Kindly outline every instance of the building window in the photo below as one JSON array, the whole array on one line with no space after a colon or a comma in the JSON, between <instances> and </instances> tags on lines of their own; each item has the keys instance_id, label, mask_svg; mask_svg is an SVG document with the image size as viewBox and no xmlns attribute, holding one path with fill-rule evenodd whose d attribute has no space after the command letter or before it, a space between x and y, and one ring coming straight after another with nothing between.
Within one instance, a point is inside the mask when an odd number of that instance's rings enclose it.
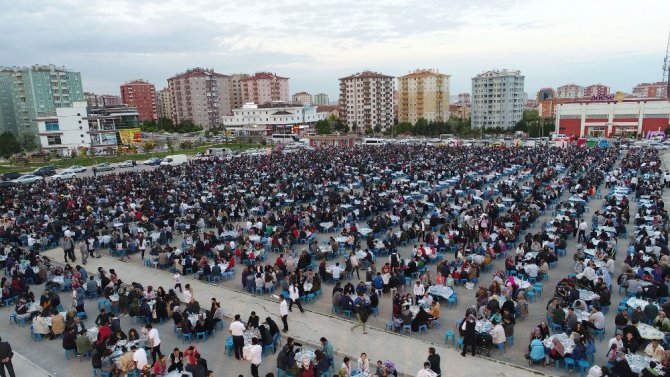
<instances>
[{"instance_id":1,"label":"building window","mask_svg":"<svg viewBox=\"0 0 670 377\"><path fill-rule=\"evenodd\" d=\"M60 145L62 144L60 136L49 136L47 137L48 145Z\"/></svg>"},{"instance_id":2,"label":"building window","mask_svg":"<svg viewBox=\"0 0 670 377\"><path fill-rule=\"evenodd\" d=\"M46 131L59 131L59 126L58 122L47 122L46 124L45 122L45 127Z\"/></svg>"}]
</instances>

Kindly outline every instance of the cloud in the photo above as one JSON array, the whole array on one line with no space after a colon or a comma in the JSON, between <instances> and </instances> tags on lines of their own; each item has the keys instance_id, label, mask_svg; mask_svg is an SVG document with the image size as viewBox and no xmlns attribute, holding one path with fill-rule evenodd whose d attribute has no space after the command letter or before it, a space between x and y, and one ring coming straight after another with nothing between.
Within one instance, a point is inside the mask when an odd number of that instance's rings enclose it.
<instances>
[{"instance_id":1,"label":"cloud","mask_svg":"<svg viewBox=\"0 0 670 377\"><path fill-rule=\"evenodd\" d=\"M525 75L528 92L555 82L586 80L579 72L588 72L599 80L623 86L640 81L656 80L655 66L661 64L668 30L664 15L670 11L670 2L650 0L643 7L621 0L609 0L607 8L607 23L604 27L602 3L571 0L550 3L533 0L489 0L467 1L443 0L358 0L274 0L231 0L223 2L212 0L117 0L113 1L53 0L5 1L0 18L0 49L3 53L2 65L26 65L52 63L81 71L86 89L101 92L117 92L119 84L128 79L145 78L162 88L171 75L195 66L211 67L223 73L269 71L291 77L291 91L328 92L332 98L337 98L338 78L367 68L393 75L400 75L417 68L435 68L452 75L452 92L470 91L470 77L485 70L496 68L520 69ZM635 62L635 67L650 67L648 71L621 68L630 62Z\"/></svg>"}]
</instances>

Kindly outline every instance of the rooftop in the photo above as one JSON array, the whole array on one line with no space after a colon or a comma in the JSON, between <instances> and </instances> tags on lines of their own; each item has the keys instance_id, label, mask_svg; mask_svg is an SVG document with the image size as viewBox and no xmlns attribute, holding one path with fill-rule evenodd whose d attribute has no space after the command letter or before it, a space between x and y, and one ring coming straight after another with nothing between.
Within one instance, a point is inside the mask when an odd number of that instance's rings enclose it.
<instances>
[{"instance_id":1,"label":"rooftop","mask_svg":"<svg viewBox=\"0 0 670 377\"><path fill-rule=\"evenodd\" d=\"M361 79L364 78L389 78L391 79L395 77L393 76L385 75L377 72L369 71L365 71L358 73L345 77L338 79L341 80Z\"/></svg>"},{"instance_id":2,"label":"rooftop","mask_svg":"<svg viewBox=\"0 0 670 377\"><path fill-rule=\"evenodd\" d=\"M287 80L290 78L278 76L274 73L266 72L258 72L251 76L245 78L241 78L240 81L250 81L262 79L270 79L283 80Z\"/></svg>"},{"instance_id":3,"label":"rooftop","mask_svg":"<svg viewBox=\"0 0 670 377\"><path fill-rule=\"evenodd\" d=\"M209 76L222 77L224 78L229 76L223 74L217 73L212 69L207 69L199 67L194 68L184 72L176 75L168 79L169 80L190 77L198 77Z\"/></svg>"},{"instance_id":4,"label":"rooftop","mask_svg":"<svg viewBox=\"0 0 670 377\"><path fill-rule=\"evenodd\" d=\"M435 76L450 77L450 75L440 73L438 70L434 69L418 69L406 75L398 77L400 79L411 78L428 77Z\"/></svg>"}]
</instances>

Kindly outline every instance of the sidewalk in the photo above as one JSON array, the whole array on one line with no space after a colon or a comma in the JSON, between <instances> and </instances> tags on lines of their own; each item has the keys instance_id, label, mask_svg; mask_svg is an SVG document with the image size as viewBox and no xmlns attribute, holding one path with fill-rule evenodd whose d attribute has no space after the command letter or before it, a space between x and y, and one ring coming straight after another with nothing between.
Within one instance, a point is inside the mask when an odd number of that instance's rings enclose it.
<instances>
[{"instance_id":1,"label":"sidewalk","mask_svg":"<svg viewBox=\"0 0 670 377\"><path fill-rule=\"evenodd\" d=\"M348 330L355 322L337 317L312 311L309 306L305 306L306 313L302 314L296 310L289 314L289 335L305 345L317 343L322 336L327 338L334 345L336 353L357 360L362 352L366 352L376 359L392 360L403 375L413 376L422 366L428 354L428 347L433 346L442 357L441 367L444 375L451 375L451 371L458 371L459 376L475 376L494 373L498 376L509 376L522 377L544 374L518 365L508 364L495 360L484 358L461 357L457 352L444 346L442 342L435 344L416 338L399 335L373 327L368 327L368 335L363 335L359 328L354 334ZM271 315L280 325L279 310L279 303L266 296L261 297L229 288L210 284L185 277L182 284L189 283L193 289L195 298L202 304L208 304L211 298L215 297L222 303L222 307L229 318L238 313L245 319L251 311L255 311L261 319ZM170 288L174 286L172 275L166 271L140 266L135 263L122 262L117 259L104 256L100 259L90 259L86 267L88 271L96 271L101 265L105 270L114 269L121 280L129 284L135 280L145 286L149 285ZM59 264L62 259L62 249L58 248L43 253ZM96 309L95 305L87 301L87 307L90 316ZM269 356L267 365L275 365L275 356ZM331 297L321 297L320 300L329 300ZM221 344L221 354L223 354L223 344ZM437 330L443 334L445 330Z\"/></svg>"},{"instance_id":2,"label":"sidewalk","mask_svg":"<svg viewBox=\"0 0 670 377\"><path fill-rule=\"evenodd\" d=\"M56 376L51 374L23 356L15 351L14 352L14 357L12 358L12 362L16 376L20 376L43 377L51 377Z\"/></svg>"}]
</instances>

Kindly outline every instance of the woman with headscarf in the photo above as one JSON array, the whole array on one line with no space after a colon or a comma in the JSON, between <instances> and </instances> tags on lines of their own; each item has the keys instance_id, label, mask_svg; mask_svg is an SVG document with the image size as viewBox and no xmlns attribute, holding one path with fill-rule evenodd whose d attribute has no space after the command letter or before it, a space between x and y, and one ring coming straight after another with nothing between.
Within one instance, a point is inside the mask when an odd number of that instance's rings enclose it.
<instances>
[{"instance_id":1,"label":"woman with headscarf","mask_svg":"<svg viewBox=\"0 0 670 377\"><path fill-rule=\"evenodd\" d=\"M565 355L565 349L563 345L558 339L554 337L552 340L552 348L549 350L548 355L551 359L555 361L564 359Z\"/></svg>"},{"instance_id":2,"label":"woman with headscarf","mask_svg":"<svg viewBox=\"0 0 670 377\"><path fill-rule=\"evenodd\" d=\"M469 314L466 319L462 323L460 328L461 334L463 338L463 350L461 354L464 358L466 354L469 346L471 347L472 356L475 356L476 348L476 335L475 331L476 325L476 320L473 314Z\"/></svg>"}]
</instances>

